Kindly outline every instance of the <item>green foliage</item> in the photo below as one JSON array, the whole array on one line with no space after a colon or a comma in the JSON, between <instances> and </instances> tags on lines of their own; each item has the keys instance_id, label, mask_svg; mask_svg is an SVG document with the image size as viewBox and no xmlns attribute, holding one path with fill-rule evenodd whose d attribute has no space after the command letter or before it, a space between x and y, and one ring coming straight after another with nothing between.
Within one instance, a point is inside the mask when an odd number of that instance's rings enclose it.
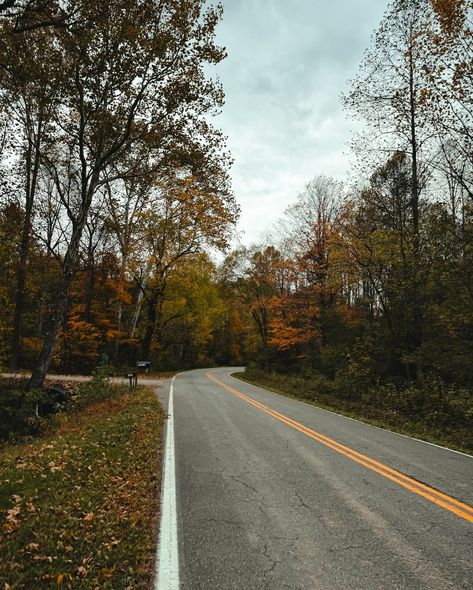
<instances>
[{"instance_id":1,"label":"green foliage","mask_svg":"<svg viewBox=\"0 0 473 590\"><path fill-rule=\"evenodd\" d=\"M110 363L108 355L103 354L98 365L96 367L92 373L92 379L80 385L77 391L77 398L76 403L79 408L84 407L88 404L106 399L111 395L112 390L110 386L111 380L115 373L115 370Z\"/></svg>"},{"instance_id":2,"label":"green foliage","mask_svg":"<svg viewBox=\"0 0 473 590\"><path fill-rule=\"evenodd\" d=\"M45 422L39 416L37 410L42 397L42 392L33 390L28 392L21 388L21 384L16 380L4 380L2 379L0 383L0 440L16 439L27 436L35 436L39 434Z\"/></svg>"},{"instance_id":3,"label":"green foliage","mask_svg":"<svg viewBox=\"0 0 473 590\"><path fill-rule=\"evenodd\" d=\"M101 361L94 370L91 380L82 384L77 388L73 397L67 401L59 399L53 387L46 386L43 390L26 391L26 382L15 379L8 380L4 379L0 380L0 440L19 439L30 436L39 436L50 426L55 415L64 411L81 410L92 403L108 399L112 396L121 394L125 388L112 387L111 382L114 372L107 355L102 355Z\"/></svg>"},{"instance_id":4,"label":"green foliage","mask_svg":"<svg viewBox=\"0 0 473 590\"><path fill-rule=\"evenodd\" d=\"M439 441L467 451L473 452L473 396L469 390L430 376L420 384L412 383L398 387L394 383L374 384L355 377L340 370L332 380L314 371L299 375L290 375L272 372L266 373L256 367L250 367L242 374L245 379L287 395L379 425L429 440Z\"/></svg>"}]
</instances>

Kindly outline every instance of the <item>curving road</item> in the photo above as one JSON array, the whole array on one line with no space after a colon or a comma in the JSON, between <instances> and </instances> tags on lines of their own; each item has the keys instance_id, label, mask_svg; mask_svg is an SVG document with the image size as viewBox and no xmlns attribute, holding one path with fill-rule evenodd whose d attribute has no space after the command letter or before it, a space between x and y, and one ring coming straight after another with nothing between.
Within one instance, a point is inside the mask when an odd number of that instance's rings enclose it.
<instances>
[{"instance_id":1,"label":"curving road","mask_svg":"<svg viewBox=\"0 0 473 590\"><path fill-rule=\"evenodd\" d=\"M161 531L160 551L167 554L159 559L158 589L302 589L340 590L353 589L473 589L472 557L473 539L473 458L376 428L263 390L230 377L235 368L192 371L178 375L173 382L173 405L168 430L166 457L165 486L162 521L167 529L177 522L176 557L168 550L173 531ZM163 403L168 404L169 387L161 385L158 391ZM175 570L168 575L163 571L168 567Z\"/></svg>"}]
</instances>

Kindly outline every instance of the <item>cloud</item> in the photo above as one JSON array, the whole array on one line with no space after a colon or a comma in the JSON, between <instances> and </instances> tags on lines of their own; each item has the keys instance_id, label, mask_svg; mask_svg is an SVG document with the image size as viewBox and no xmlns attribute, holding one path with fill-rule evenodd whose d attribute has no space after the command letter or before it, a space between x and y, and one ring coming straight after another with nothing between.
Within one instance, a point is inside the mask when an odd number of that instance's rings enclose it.
<instances>
[{"instance_id":1,"label":"cloud","mask_svg":"<svg viewBox=\"0 0 473 590\"><path fill-rule=\"evenodd\" d=\"M226 101L223 112L214 122L228 137L228 145L235 159L232 174L234 190L242 208L240 228L244 233L243 242L253 242L274 223L311 178L321 173L344 179L349 167L346 143L349 138L350 125L341 108L339 96L346 88L347 80L355 74L365 48L369 45L371 33L380 21L385 6L378 0L339 0L329 3L319 0L224 0L224 18L218 29L217 41L227 48L228 58L218 66L218 74L224 86Z\"/></svg>"}]
</instances>

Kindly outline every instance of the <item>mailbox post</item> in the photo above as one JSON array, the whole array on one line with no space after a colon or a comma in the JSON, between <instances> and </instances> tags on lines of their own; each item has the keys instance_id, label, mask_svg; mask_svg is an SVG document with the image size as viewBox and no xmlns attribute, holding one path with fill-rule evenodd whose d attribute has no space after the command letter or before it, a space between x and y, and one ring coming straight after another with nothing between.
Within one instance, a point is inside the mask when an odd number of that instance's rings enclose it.
<instances>
[{"instance_id":1,"label":"mailbox post","mask_svg":"<svg viewBox=\"0 0 473 590\"><path fill-rule=\"evenodd\" d=\"M129 379L129 383L130 389L133 389L137 387L137 375L136 371L131 371L127 373L126 372L125 377Z\"/></svg>"}]
</instances>

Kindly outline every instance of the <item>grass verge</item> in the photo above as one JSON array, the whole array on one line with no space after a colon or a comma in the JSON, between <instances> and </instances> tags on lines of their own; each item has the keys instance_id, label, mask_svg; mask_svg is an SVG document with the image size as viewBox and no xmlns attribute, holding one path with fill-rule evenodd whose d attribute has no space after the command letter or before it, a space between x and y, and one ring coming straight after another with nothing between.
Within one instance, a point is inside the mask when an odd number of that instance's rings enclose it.
<instances>
[{"instance_id":1,"label":"grass verge","mask_svg":"<svg viewBox=\"0 0 473 590\"><path fill-rule=\"evenodd\" d=\"M366 404L361 401L353 401L341 399L334 396L318 394L315 399L310 399L313 394L304 390L299 379L293 384L290 377L273 374L266 374L258 370L256 374L243 372L233 373L232 376L242 381L264 388L269 391L324 409L379 427L465 453L473 456L473 443L471 431L467 432L462 429L447 429L443 431L437 427L433 427L422 421L422 415L416 420L409 420L393 411L389 412L383 407L378 408L372 404Z\"/></svg>"},{"instance_id":2,"label":"grass verge","mask_svg":"<svg viewBox=\"0 0 473 590\"><path fill-rule=\"evenodd\" d=\"M163 413L154 393L143 387L130 392L124 388L112 387L112 398L95 402L76 412L56 417L53 425L45 436L31 442L0 447L0 590L56 588L132 590L149 589L153 575L157 524L157 509L160 485L161 438Z\"/></svg>"}]
</instances>

